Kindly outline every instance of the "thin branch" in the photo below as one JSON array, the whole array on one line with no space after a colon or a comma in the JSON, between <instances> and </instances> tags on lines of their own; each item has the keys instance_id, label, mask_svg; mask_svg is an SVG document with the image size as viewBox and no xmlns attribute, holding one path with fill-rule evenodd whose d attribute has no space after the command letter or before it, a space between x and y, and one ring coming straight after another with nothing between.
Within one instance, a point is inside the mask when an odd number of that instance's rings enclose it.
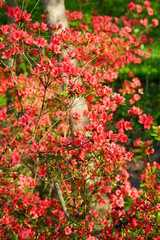
<instances>
[{"instance_id":1,"label":"thin branch","mask_svg":"<svg viewBox=\"0 0 160 240\"><path fill-rule=\"evenodd\" d=\"M41 139L40 139L39 143L46 137L49 132L48 129L47 131ZM49 129L50 130L62 119L58 119Z\"/></svg>"},{"instance_id":2,"label":"thin branch","mask_svg":"<svg viewBox=\"0 0 160 240\"><path fill-rule=\"evenodd\" d=\"M92 218L95 210L97 206L98 203L96 202L94 205L94 206L90 215L89 219L87 223L87 227L89 228L89 225Z\"/></svg>"},{"instance_id":3,"label":"thin branch","mask_svg":"<svg viewBox=\"0 0 160 240\"><path fill-rule=\"evenodd\" d=\"M39 4L40 0L37 1L37 2L31 11L30 13L31 15L38 4Z\"/></svg>"},{"instance_id":4,"label":"thin branch","mask_svg":"<svg viewBox=\"0 0 160 240\"><path fill-rule=\"evenodd\" d=\"M59 199L64 212L66 217L67 221L70 221L70 217L67 211L67 207L66 207L64 199L60 188L58 182L55 182L55 185Z\"/></svg>"},{"instance_id":5,"label":"thin branch","mask_svg":"<svg viewBox=\"0 0 160 240\"><path fill-rule=\"evenodd\" d=\"M18 4L16 0L14 0L16 6L17 5L18 7Z\"/></svg>"},{"instance_id":6,"label":"thin branch","mask_svg":"<svg viewBox=\"0 0 160 240\"><path fill-rule=\"evenodd\" d=\"M37 63L30 55L26 53L26 54L36 65L37 67Z\"/></svg>"},{"instance_id":7,"label":"thin branch","mask_svg":"<svg viewBox=\"0 0 160 240\"><path fill-rule=\"evenodd\" d=\"M33 66L29 60L24 52L23 51L23 56L24 56L31 67Z\"/></svg>"},{"instance_id":8,"label":"thin branch","mask_svg":"<svg viewBox=\"0 0 160 240\"><path fill-rule=\"evenodd\" d=\"M21 8L23 13L24 7L24 0L22 2L22 7Z\"/></svg>"},{"instance_id":9,"label":"thin branch","mask_svg":"<svg viewBox=\"0 0 160 240\"><path fill-rule=\"evenodd\" d=\"M13 81L16 91L20 105L22 114L24 112L23 109L23 108L20 96L18 91L17 86L15 82L14 77L12 70L11 69L11 73Z\"/></svg>"},{"instance_id":10,"label":"thin branch","mask_svg":"<svg viewBox=\"0 0 160 240\"><path fill-rule=\"evenodd\" d=\"M31 109L35 101L36 97L39 87L40 80L39 79L38 83L35 93L33 97L33 99L30 105L30 108L28 109Z\"/></svg>"},{"instance_id":11,"label":"thin branch","mask_svg":"<svg viewBox=\"0 0 160 240\"><path fill-rule=\"evenodd\" d=\"M4 60L1 60L2 64L9 70L12 76L12 78L16 92L16 94L17 94L21 109L22 114L24 111L23 112L23 107L21 101L21 100L17 87L16 82L15 82L13 73L12 68L11 68L2 61Z\"/></svg>"},{"instance_id":12,"label":"thin branch","mask_svg":"<svg viewBox=\"0 0 160 240\"><path fill-rule=\"evenodd\" d=\"M10 142L10 144L7 144L5 148L0 155L1 158L2 156L10 146L16 139L20 132L22 128L21 126L20 126L18 131L14 137Z\"/></svg>"},{"instance_id":13,"label":"thin branch","mask_svg":"<svg viewBox=\"0 0 160 240\"><path fill-rule=\"evenodd\" d=\"M46 95L47 87L45 87L44 92L44 94L41 108L40 112L37 123L35 128L34 135L34 139L36 136L39 123L42 113L44 107L45 99Z\"/></svg>"}]
</instances>

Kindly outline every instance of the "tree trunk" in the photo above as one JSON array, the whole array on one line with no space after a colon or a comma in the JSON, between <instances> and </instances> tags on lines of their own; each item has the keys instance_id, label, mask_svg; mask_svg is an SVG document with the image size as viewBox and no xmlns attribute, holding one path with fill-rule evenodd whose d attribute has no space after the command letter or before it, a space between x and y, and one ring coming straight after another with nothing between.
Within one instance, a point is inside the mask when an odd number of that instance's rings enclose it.
<instances>
[{"instance_id":1,"label":"tree trunk","mask_svg":"<svg viewBox=\"0 0 160 240\"><path fill-rule=\"evenodd\" d=\"M65 12L65 9L64 0L42 0L43 3L43 7L45 12L48 25L48 27L53 26L51 25L55 24L57 25L62 24L62 29L66 29L64 28L69 27L67 19Z\"/></svg>"},{"instance_id":2,"label":"tree trunk","mask_svg":"<svg viewBox=\"0 0 160 240\"><path fill-rule=\"evenodd\" d=\"M69 26L65 11L65 9L64 0L42 0L43 4L44 11L45 11L48 28L54 24L55 24L58 26L60 24L62 24L62 26L61 30L64 30L66 27L69 28ZM83 98L76 98L73 102L72 107L70 113L69 121L70 123L70 127L72 134L73 134L75 130L84 128L82 127L88 124L88 119L87 117L83 115L84 110L88 110L87 103L86 105L86 100ZM75 122L72 116L75 112L78 112L81 116L81 120L77 125ZM58 57L57 59L63 59L66 55L66 50L62 50L62 52ZM77 65L76 61L75 61L72 63L76 66Z\"/></svg>"}]
</instances>

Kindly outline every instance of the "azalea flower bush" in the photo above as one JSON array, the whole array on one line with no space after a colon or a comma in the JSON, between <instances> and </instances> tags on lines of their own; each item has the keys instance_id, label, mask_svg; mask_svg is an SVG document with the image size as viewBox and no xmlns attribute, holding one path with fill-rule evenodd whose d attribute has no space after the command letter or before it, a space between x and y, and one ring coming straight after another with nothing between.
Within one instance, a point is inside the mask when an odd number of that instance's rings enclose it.
<instances>
[{"instance_id":1,"label":"azalea flower bush","mask_svg":"<svg viewBox=\"0 0 160 240\"><path fill-rule=\"evenodd\" d=\"M82 19L83 14L79 12L71 13L67 11L68 21L79 21L77 28L61 30L62 26L53 25L50 30L52 34L49 42L45 37L49 33L44 14L41 22L32 22L32 15L16 6L9 7L4 1L0 1L0 6L5 16L12 19L11 24L0 25L0 96L6 100L6 104L2 104L0 110L0 239L7 239L149 239L159 239L160 233L159 229L160 191L159 182L160 164L150 162L150 155L154 151L150 144L145 137L144 130L149 131L153 123L153 116L145 114L138 104L143 93L141 82L131 71L124 75L123 70L128 64L140 64L144 58L149 58L149 52L142 51L141 44L145 42L147 32L158 25L149 1L131 1L127 8L127 15L120 19L107 16L92 16L92 31ZM131 186L127 169L128 162L135 158L134 150L138 150L146 163L146 168L142 178L141 188L137 189ZM88 109L84 110L83 116L78 112L71 113L75 99L86 99ZM82 117L87 118L87 124L73 131L70 126L70 117L77 125L82 121ZM68 52L59 62L57 57L64 49ZM137 27L142 34L137 36ZM131 140L131 147L127 144ZM73 64L76 59L77 65ZM124 81L119 81L120 77Z\"/></svg>"}]
</instances>

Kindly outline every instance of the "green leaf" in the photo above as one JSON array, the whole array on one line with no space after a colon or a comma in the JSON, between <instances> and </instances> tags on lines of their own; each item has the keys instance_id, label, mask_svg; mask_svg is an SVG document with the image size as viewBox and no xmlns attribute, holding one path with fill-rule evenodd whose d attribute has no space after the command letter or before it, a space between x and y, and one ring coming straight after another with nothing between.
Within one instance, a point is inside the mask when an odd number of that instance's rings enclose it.
<instances>
[{"instance_id":1,"label":"green leaf","mask_svg":"<svg viewBox=\"0 0 160 240\"><path fill-rule=\"evenodd\" d=\"M124 200L125 202L124 210L127 212L129 211L132 205L132 198L130 196L126 196Z\"/></svg>"},{"instance_id":2,"label":"green leaf","mask_svg":"<svg viewBox=\"0 0 160 240\"><path fill-rule=\"evenodd\" d=\"M7 99L1 95L0 96L0 106L6 106L7 104Z\"/></svg>"},{"instance_id":3,"label":"green leaf","mask_svg":"<svg viewBox=\"0 0 160 240\"><path fill-rule=\"evenodd\" d=\"M151 133L151 136L157 136L157 133Z\"/></svg>"},{"instance_id":4,"label":"green leaf","mask_svg":"<svg viewBox=\"0 0 160 240\"><path fill-rule=\"evenodd\" d=\"M19 240L18 235L14 234L15 235L10 235L9 233L8 238L11 240L18 240L18 238Z\"/></svg>"},{"instance_id":5,"label":"green leaf","mask_svg":"<svg viewBox=\"0 0 160 240\"><path fill-rule=\"evenodd\" d=\"M136 159L142 159L144 157L142 155L138 155L138 157L136 154Z\"/></svg>"},{"instance_id":6,"label":"green leaf","mask_svg":"<svg viewBox=\"0 0 160 240\"><path fill-rule=\"evenodd\" d=\"M145 184L144 182L140 184L140 188L144 188L146 184L146 182Z\"/></svg>"},{"instance_id":7,"label":"green leaf","mask_svg":"<svg viewBox=\"0 0 160 240\"><path fill-rule=\"evenodd\" d=\"M156 222L160 222L160 213L159 211L156 217Z\"/></svg>"},{"instance_id":8,"label":"green leaf","mask_svg":"<svg viewBox=\"0 0 160 240\"><path fill-rule=\"evenodd\" d=\"M141 153L142 151L142 149L134 149L133 152L136 153Z\"/></svg>"},{"instance_id":9,"label":"green leaf","mask_svg":"<svg viewBox=\"0 0 160 240\"><path fill-rule=\"evenodd\" d=\"M141 30L137 28L135 30L134 28L134 33L137 33Z\"/></svg>"},{"instance_id":10,"label":"green leaf","mask_svg":"<svg viewBox=\"0 0 160 240\"><path fill-rule=\"evenodd\" d=\"M141 215L140 217L140 212L138 210L135 215L136 218L138 219L142 219Z\"/></svg>"}]
</instances>

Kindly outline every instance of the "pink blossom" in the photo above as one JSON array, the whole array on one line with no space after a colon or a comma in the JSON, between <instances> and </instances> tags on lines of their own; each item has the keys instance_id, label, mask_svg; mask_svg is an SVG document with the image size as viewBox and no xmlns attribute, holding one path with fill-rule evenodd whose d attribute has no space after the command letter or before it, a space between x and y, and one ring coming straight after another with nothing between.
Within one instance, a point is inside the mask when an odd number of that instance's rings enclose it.
<instances>
[{"instance_id":1,"label":"pink blossom","mask_svg":"<svg viewBox=\"0 0 160 240\"><path fill-rule=\"evenodd\" d=\"M142 6L140 4L136 4L138 5L135 5L135 8L138 13L141 13L142 11Z\"/></svg>"},{"instance_id":2,"label":"pink blossom","mask_svg":"<svg viewBox=\"0 0 160 240\"><path fill-rule=\"evenodd\" d=\"M155 27L159 25L159 21L156 19L152 19L153 25Z\"/></svg>"},{"instance_id":3,"label":"pink blossom","mask_svg":"<svg viewBox=\"0 0 160 240\"><path fill-rule=\"evenodd\" d=\"M148 24L148 19L146 18L142 19L141 18L140 22L142 25L147 26Z\"/></svg>"},{"instance_id":4,"label":"pink blossom","mask_svg":"<svg viewBox=\"0 0 160 240\"><path fill-rule=\"evenodd\" d=\"M122 196L120 198L116 200L116 202L117 206L121 208L124 207L125 203L124 204L124 200Z\"/></svg>"},{"instance_id":5,"label":"pink blossom","mask_svg":"<svg viewBox=\"0 0 160 240\"><path fill-rule=\"evenodd\" d=\"M144 124L144 128L146 129L150 129L150 128L153 123L153 117L149 114L148 118L146 114L142 114L144 115L139 116L139 123Z\"/></svg>"},{"instance_id":6,"label":"pink blossom","mask_svg":"<svg viewBox=\"0 0 160 240\"><path fill-rule=\"evenodd\" d=\"M38 149L38 146L34 141L31 146L31 151L35 152L36 153Z\"/></svg>"},{"instance_id":7,"label":"pink blossom","mask_svg":"<svg viewBox=\"0 0 160 240\"><path fill-rule=\"evenodd\" d=\"M47 171L46 166L42 167L44 166L40 166L40 170L38 172L38 176L44 178L45 178Z\"/></svg>"},{"instance_id":8,"label":"pink blossom","mask_svg":"<svg viewBox=\"0 0 160 240\"><path fill-rule=\"evenodd\" d=\"M67 235L71 235L72 231L70 227L68 225L65 229L65 234Z\"/></svg>"},{"instance_id":9,"label":"pink blossom","mask_svg":"<svg viewBox=\"0 0 160 240\"><path fill-rule=\"evenodd\" d=\"M23 116L19 118L19 124L23 124L21 125L26 126L27 120L28 120L27 117Z\"/></svg>"},{"instance_id":10,"label":"pink blossom","mask_svg":"<svg viewBox=\"0 0 160 240\"><path fill-rule=\"evenodd\" d=\"M152 16L154 13L153 9L149 7L147 7L147 9L148 15Z\"/></svg>"},{"instance_id":11,"label":"pink blossom","mask_svg":"<svg viewBox=\"0 0 160 240\"><path fill-rule=\"evenodd\" d=\"M2 107L1 111L0 112L0 121L2 121L6 118L7 108L6 107Z\"/></svg>"},{"instance_id":12,"label":"pink blossom","mask_svg":"<svg viewBox=\"0 0 160 240\"><path fill-rule=\"evenodd\" d=\"M147 0L146 1L145 0L143 4L145 5L143 6L150 7L150 2Z\"/></svg>"}]
</instances>

